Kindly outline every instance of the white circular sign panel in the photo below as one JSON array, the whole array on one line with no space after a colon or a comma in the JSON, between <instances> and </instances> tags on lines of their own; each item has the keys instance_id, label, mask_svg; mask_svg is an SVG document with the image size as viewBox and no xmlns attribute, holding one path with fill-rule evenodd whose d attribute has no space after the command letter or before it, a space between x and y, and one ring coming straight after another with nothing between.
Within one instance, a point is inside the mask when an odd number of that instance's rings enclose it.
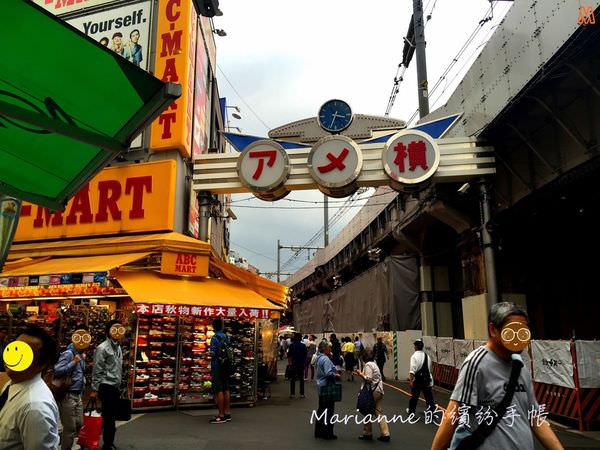
<instances>
[{"instance_id":1,"label":"white circular sign panel","mask_svg":"<svg viewBox=\"0 0 600 450\"><path fill-rule=\"evenodd\" d=\"M344 136L328 136L319 140L313 147L308 157L308 166L309 172L314 180L321 186L334 189L346 187L356 181L362 169L363 161L362 152L356 143L352 140Z\"/></svg>"},{"instance_id":2,"label":"white circular sign panel","mask_svg":"<svg viewBox=\"0 0 600 450\"><path fill-rule=\"evenodd\" d=\"M289 158L286 151L279 143L269 140L260 140L249 145L241 154L238 158L237 165L238 176L241 182L253 192L274 194L282 189L289 176L290 170Z\"/></svg>"},{"instance_id":3,"label":"white circular sign panel","mask_svg":"<svg viewBox=\"0 0 600 450\"><path fill-rule=\"evenodd\" d=\"M395 134L387 141L382 154L382 160L384 169L387 175L395 182L406 184L418 184L432 177L437 170L440 160L440 153L439 148L435 140L428 134L418 130L404 130Z\"/></svg>"}]
</instances>

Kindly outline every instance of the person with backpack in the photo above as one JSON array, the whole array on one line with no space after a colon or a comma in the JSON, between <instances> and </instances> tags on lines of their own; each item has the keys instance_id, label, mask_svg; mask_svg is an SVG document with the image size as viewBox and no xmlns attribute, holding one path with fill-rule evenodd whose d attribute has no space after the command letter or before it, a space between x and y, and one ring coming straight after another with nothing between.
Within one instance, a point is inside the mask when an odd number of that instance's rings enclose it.
<instances>
[{"instance_id":1,"label":"person with backpack","mask_svg":"<svg viewBox=\"0 0 600 450\"><path fill-rule=\"evenodd\" d=\"M372 393L374 404L374 414L377 419L380 430L380 436L376 439L382 442L390 442L390 431L385 417L380 418L383 414L382 405L384 394L382 375L377 364L374 361L374 352L371 350L365 350L362 352L363 370L357 369L356 374L363 379L361 390L367 385ZM369 420L364 423L362 435L358 437L361 440L372 440L372 421Z\"/></svg>"},{"instance_id":2,"label":"person with backpack","mask_svg":"<svg viewBox=\"0 0 600 450\"><path fill-rule=\"evenodd\" d=\"M54 366L53 384L56 388L54 392L58 404L62 426L61 445L61 450L71 450L73 442L83 423L82 395L85 385L85 355L83 351L88 348L91 342L91 336L86 326L78 326L77 330L73 332L70 343L65 351L61 353L58 361Z\"/></svg>"},{"instance_id":3,"label":"person with backpack","mask_svg":"<svg viewBox=\"0 0 600 450\"><path fill-rule=\"evenodd\" d=\"M409 384L411 388L411 397L409 401L409 405L407 411L408 414L414 414L421 391L423 392L427 406L432 413L436 407L433 397L432 390L433 385L432 368L432 361L423 350L424 346L423 340L419 339L413 342L415 352L411 355L409 378Z\"/></svg>"},{"instance_id":4,"label":"person with backpack","mask_svg":"<svg viewBox=\"0 0 600 450\"><path fill-rule=\"evenodd\" d=\"M233 360L232 353L228 337L223 331L223 323L221 318L217 318L213 320L213 329L215 333L211 339L210 345L212 385L219 414L209 421L212 424L221 424L231 421L230 406L230 391L228 382L233 366Z\"/></svg>"}]
</instances>

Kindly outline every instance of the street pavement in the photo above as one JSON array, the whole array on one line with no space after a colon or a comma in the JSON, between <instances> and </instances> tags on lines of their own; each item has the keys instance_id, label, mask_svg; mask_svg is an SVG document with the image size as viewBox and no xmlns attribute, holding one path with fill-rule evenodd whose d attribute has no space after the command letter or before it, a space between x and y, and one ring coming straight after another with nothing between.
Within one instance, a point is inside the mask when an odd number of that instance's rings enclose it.
<instances>
[{"instance_id":1,"label":"street pavement","mask_svg":"<svg viewBox=\"0 0 600 450\"><path fill-rule=\"evenodd\" d=\"M311 414L317 407L318 399L314 382L306 382L306 398L289 399L289 384L280 376L278 382L272 385L271 399L261 400L253 407L238 407L232 410L233 421L217 425L209 424L209 420L217 411L213 409L186 410L146 413L119 427L115 444L119 449L162 450L196 449L233 450L245 449L272 450L318 449L322 448L337 449L396 448L410 450L428 450L437 428L434 423L426 424L422 413L424 403L420 402L417 412L420 420L415 424L390 423L391 442L385 443L376 441L368 442L357 440L363 428L354 422L354 418L350 418L347 425L337 423L333 431L339 438L334 441L317 440L313 437L314 425L310 424ZM389 417L394 414L406 416L408 386L394 381L385 385L384 413ZM355 414L356 396L361 384L357 379L353 382L343 381L343 401L336 404L335 412L341 416ZM566 450L600 449L600 441L562 430L556 430ZM437 389L434 395L436 402L443 406L447 405L449 393ZM374 424L374 437L378 436L378 426ZM538 443L535 450L543 448Z\"/></svg>"}]
</instances>

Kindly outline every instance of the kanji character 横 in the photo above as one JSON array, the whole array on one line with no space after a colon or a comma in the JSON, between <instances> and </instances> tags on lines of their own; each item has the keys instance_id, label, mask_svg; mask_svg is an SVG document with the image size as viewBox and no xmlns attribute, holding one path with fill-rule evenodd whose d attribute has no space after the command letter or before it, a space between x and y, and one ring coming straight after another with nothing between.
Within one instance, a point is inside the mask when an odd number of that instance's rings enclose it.
<instances>
[{"instance_id":1,"label":"kanji character \u6a2a","mask_svg":"<svg viewBox=\"0 0 600 450\"><path fill-rule=\"evenodd\" d=\"M427 157L425 141L420 141L411 141L408 147L409 170L414 171L417 166L420 166L423 170L427 170L428 167L427 162Z\"/></svg>"}]
</instances>

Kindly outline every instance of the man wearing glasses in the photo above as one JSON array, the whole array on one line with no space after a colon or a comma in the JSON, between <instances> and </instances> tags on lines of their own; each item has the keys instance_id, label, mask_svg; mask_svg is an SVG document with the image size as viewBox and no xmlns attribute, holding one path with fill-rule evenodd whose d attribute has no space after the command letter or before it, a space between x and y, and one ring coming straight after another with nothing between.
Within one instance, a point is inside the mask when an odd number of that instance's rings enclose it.
<instances>
[{"instance_id":1,"label":"man wearing glasses","mask_svg":"<svg viewBox=\"0 0 600 450\"><path fill-rule=\"evenodd\" d=\"M78 326L76 331L73 332L70 343L65 351L61 353L58 361L54 366L54 377L62 382L66 391L64 397L57 399L59 402L59 410L62 424L61 447L62 450L69 450L72 448L74 439L82 425L83 418L81 397L85 386L85 355L83 351L88 348L91 342L91 336L86 326Z\"/></svg>"},{"instance_id":2,"label":"man wearing glasses","mask_svg":"<svg viewBox=\"0 0 600 450\"><path fill-rule=\"evenodd\" d=\"M476 349L468 355L460 369L458 379L442 422L432 443L431 450L446 450L450 444L450 449L477 448L481 450L507 449L534 450L533 435L537 438L545 449L562 450L563 448L547 421L538 419L537 413L542 411L534 395L531 374L526 368L516 371L514 361L522 361L519 355L529 344L531 333L528 327L528 316L526 311L513 303L504 302L495 304L491 307L488 319L489 338L486 344ZM471 438L477 438L481 441L477 446L465 445Z\"/></svg>"}]
</instances>

